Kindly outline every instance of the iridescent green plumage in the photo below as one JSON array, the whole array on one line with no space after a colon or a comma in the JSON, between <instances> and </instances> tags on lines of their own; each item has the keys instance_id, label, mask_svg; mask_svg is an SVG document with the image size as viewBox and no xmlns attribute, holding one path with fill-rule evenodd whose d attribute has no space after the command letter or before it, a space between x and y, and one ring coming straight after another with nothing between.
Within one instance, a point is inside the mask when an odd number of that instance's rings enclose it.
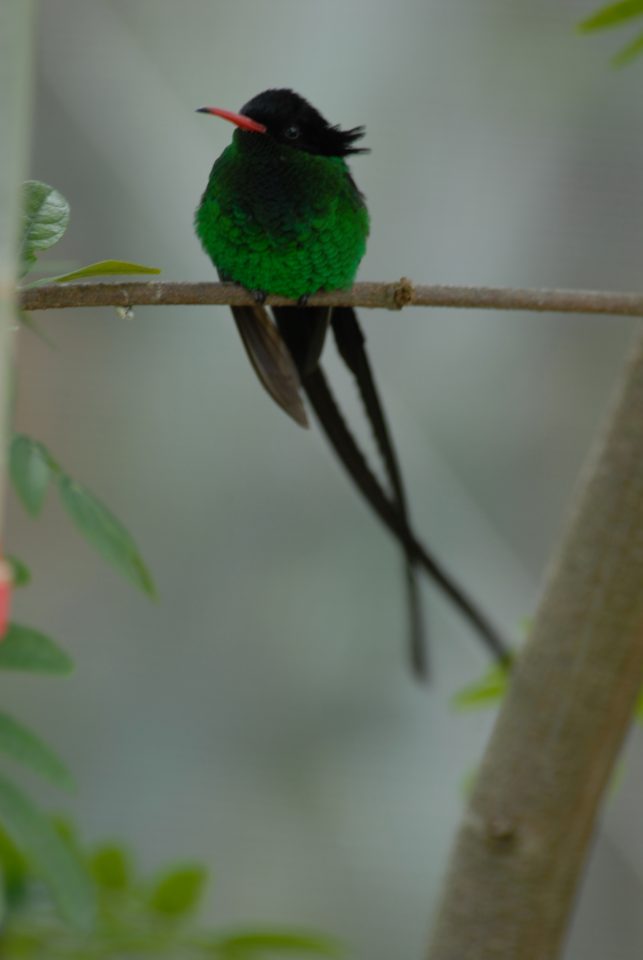
<instances>
[{"instance_id":1,"label":"iridescent green plumage","mask_svg":"<svg viewBox=\"0 0 643 960\"><path fill-rule=\"evenodd\" d=\"M364 252L369 225L367 209L342 157L319 156L279 143L268 137L237 130L232 142L215 163L195 218L195 227L204 249L223 276L251 290L283 295L294 299L323 290L333 290L351 285Z\"/></svg>"}]
</instances>

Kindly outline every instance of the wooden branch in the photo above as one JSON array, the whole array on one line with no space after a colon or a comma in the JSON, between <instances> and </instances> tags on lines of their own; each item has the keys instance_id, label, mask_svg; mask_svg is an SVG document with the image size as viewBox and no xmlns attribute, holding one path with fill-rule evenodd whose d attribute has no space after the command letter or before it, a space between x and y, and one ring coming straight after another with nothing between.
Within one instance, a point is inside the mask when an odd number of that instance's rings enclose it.
<instances>
[{"instance_id":1,"label":"wooden branch","mask_svg":"<svg viewBox=\"0 0 643 960\"><path fill-rule=\"evenodd\" d=\"M608 425L584 474L571 519L551 569L529 642L518 661L454 849L429 956L432 960L551 960L558 956L602 797L629 724L641 684L643 664L643 340L641 336L627 364L619 396Z\"/></svg>"},{"instance_id":2,"label":"wooden branch","mask_svg":"<svg viewBox=\"0 0 643 960\"><path fill-rule=\"evenodd\" d=\"M504 288L433 285L414 285L405 278L395 282L361 282L346 290L319 294L309 297L309 305L337 306L341 305L368 308L400 309L406 306L422 306L630 316L643 316L643 294L593 291L518 289ZM26 310L62 309L72 307L158 305L245 305L254 303L252 296L241 287L213 282L92 282L42 285L23 290L20 296L21 307ZM293 302L285 298L270 296L265 302L271 305L289 305Z\"/></svg>"}]
</instances>

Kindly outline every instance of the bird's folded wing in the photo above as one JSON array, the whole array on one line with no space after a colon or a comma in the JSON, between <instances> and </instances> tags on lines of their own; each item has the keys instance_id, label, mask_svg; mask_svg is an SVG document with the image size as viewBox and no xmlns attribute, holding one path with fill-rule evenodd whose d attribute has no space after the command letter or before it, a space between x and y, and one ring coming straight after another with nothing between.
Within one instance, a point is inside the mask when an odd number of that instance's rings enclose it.
<instances>
[{"instance_id":1,"label":"bird's folded wing","mask_svg":"<svg viewBox=\"0 0 643 960\"><path fill-rule=\"evenodd\" d=\"M308 422L300 391L300 378L290 353L276 327L263 307L259 306L231 307L243 343L251 363L262 385L275 402L302 427L308 427Z\"/></svg>"}]
</instances>

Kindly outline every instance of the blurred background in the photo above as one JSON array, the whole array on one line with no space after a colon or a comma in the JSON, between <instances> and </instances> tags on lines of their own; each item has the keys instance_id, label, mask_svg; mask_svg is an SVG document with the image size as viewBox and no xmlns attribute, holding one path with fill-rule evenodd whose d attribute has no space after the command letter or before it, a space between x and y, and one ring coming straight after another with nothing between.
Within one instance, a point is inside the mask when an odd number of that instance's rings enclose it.
<instances>
[{"instance_id":1,"label":"blurred background","mask_svg":"<svg viewBox=\"0 0 643 960\"><path fill-rule=\"evenodd\" d=\"M17 417L19 428L45 442L68 471L95 491L132 530L155 577L161 600L149 604L79 538L53 498L36 524L12 501L9 546L34 568L34 584L17 598L16 617L57 637L76 659L77 671L69 681L11 680L2 693L18 717L47 734L68 760L81 786L73 804L87 839L126 838L148 870L180 858L205 860L217 878L208 898L208 920L219 925L252 921L313 927L343 939L356 957L422 957L454 830L462 813L464 783L479 761L494 715L455 713L449 700L488 667L476 637L432 588L423 589L431 636L432 682L421 688L407 670L404 595L399 551L354 492L316 429L301 432L267 400L254 378L226 308L140 308L126 321L110 309L42 314L37 318L54 346L21 333ZM31 176L58 187L72 204L71 228L51 256L81 263L112 257L158 265L166 279L212 280L213 270L193 234L192 217L214 159L231 139L231 126L193 112L205 103L235 109L267 86L291 86L335 124L365 124L371 153L351 163L372 215L372 232L359 279L640 290L643 258L643 117L639 90L643 60L622 71L608 65L621 37L579 37L574 25L599 5L591 1L465 0L236 0L45 0L40 9ZM410 309L401 313L363 312L370 354L396 436L418 531L516 644L521 640L585 456L623 362L633 324L625 319ZM622 784L609 800L577 909L566 957L627 960L643 948L642 738L635 730L626 751ZM358 421L361 410L329 344L325 361L343 401Z\"/></svg>"}]
</instances>

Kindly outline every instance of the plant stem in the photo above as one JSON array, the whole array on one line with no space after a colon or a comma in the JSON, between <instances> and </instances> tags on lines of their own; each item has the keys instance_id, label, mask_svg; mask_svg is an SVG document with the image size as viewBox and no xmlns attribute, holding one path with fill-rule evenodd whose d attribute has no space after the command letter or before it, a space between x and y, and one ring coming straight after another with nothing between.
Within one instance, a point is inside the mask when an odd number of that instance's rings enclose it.
<instances>
[{"instance_id":1,"label":"plant stem","mask_svg":"<svg viewBox=\"0 0 643 960\"><path fill-rule=\"evenodd\" d=\"M35 8L33 0L3 0L0 4L0 536L2 535L6 482L13 343L13 329L16 324L17 297L16 288L18 273L17 254L20 220L20 188L26 164L30 113L32 70L32 42Z\"/></svg>"}]
</instances>

